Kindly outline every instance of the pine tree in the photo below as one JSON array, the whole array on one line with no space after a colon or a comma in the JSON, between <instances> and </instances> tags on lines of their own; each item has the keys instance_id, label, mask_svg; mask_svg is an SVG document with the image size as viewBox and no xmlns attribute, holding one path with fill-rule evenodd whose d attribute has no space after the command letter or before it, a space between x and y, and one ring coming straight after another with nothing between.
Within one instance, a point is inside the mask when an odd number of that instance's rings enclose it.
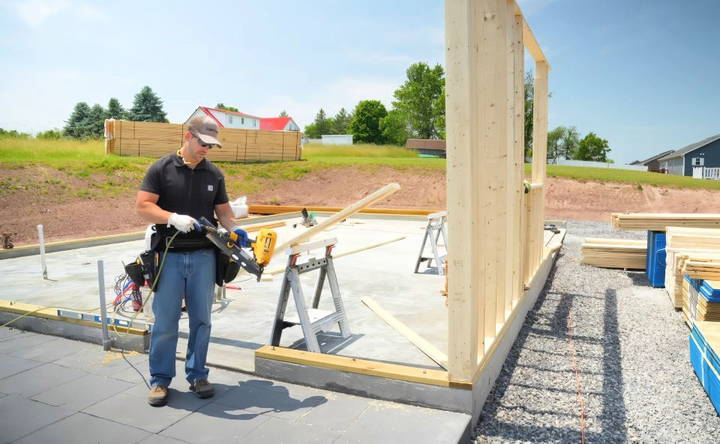
<instances>
[{"instance_id":1,"label":"pine tree","mask_svg":"<svg viewBox=\"0 0 720 444\"><path fill-rule=\"evenodd\" d=\"M128 119L128 112L124 109L120 103L117 98L111 98L108 103L107 113L106 114L106 118L119 120L124 119Z\"/></svg>"},{"instance_id":2,"label":"pine tree","mask_svg":"<svg viewBox=\"0 0 720 444\"><path fill-rule=\"evenodd\" d=\"M103 137L104 133L104 123L106 115L106 111L100 104L96 104L90 109L89 120L89 132L88 137L97 138Z\"/></svg>"},{"instance_id":3,"label":"pine tree","mask_svg":"<svg viewBox=\"0 0 720 444\"><path fill-rule=\"evenodd\" d=\"M352 115L347 113L346 109L342 107L333 119L333 134L348 134L348 127L352 119Z\"/></svg>"},{"instance_id":4,"label":"pine tree","mask_svg":"<svg viewBox=\"0 0 720 444\"><path fill-rule=\"evenodd\" d=\"M73 111L63 131L65 136L73 138L85 138L90 137L92 124L91 119L91 110L86 102L78 102L75 106Z\"/></svg>"},{"instance_id":5,"label":"pine tree","mask_svg":"<svg viewBox=\"0 0 720 444\"><path fill-rule=\"evenodd\" d=\"M163 109L163 102L152 90L149 86L145 86L135 97L133 106L130 112L130 120L136 121L157 122L167 123L168 122L165 111Z\"/></svg>"}]
</instances>

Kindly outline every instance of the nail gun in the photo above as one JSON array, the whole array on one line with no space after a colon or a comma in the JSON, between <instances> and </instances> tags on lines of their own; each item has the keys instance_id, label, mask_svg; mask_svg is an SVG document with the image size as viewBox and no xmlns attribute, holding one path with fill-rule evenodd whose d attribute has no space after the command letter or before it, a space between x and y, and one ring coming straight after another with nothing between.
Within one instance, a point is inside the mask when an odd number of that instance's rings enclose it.
<instances>
[{"instance_id":1,"label":"nail gun","mask_svg":"<svg viewBox=\"0 0 720 444\"><path fill-rule=\"evenodd\" d=\"M220 231L205 218L201 217L198 222L202 230L210 241L224 254L237 263L248 272L256 276L258 281L260 281L264 268L270 261L274 251L277 235L275 231L267 229L260 229L255 240L250 239L252 255L247 252L237 245L238 235L233 232Z\"/></svg>"}]
</instances>

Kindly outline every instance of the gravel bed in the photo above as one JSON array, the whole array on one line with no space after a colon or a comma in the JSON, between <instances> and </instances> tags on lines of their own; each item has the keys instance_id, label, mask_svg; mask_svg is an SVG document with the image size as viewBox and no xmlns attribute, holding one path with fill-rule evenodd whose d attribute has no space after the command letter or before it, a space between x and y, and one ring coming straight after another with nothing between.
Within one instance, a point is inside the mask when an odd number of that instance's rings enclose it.
<instances>
[{"instance_id":1,"label":"gravel bed","mask_svg":"<svg viewBox=\"0 0 720 444\"><path fill-rule=\"evenodd\" d=\"M720 419L692 369L689 359L688 339L689 330L672 306L665 290L651 288L643 272L601 269L580 264L580 246L584 237L646 238L646 233L614 231L608 223L586 222L568 222L564 245L543 291L528 316L487 400L473 434L474 442L581 442L583 429L586 442L600 443L621 442L720 442ZM581 424L581 406L584 402L584 428ZM575 367L579 373L580 397Z\"/></svg>"}]
</instances>

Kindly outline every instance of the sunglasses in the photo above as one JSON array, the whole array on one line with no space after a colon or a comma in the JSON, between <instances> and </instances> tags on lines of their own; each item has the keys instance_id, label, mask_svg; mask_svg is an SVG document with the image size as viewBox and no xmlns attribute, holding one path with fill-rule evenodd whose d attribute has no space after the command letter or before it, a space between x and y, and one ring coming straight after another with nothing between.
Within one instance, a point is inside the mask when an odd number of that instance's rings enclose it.
<instances>
[{"instance_id":1,"label":"sunglasses","mask_svg":"<svg viewBox=\"0 0 720 444\"><path fill-rule=\"evenodd\" d=\"M198 141L198 142L202 147L211 149L216 145L214 144L208 144L202 141L200 138L196 137L196 138Z\"/></svg>"}]
</instances>

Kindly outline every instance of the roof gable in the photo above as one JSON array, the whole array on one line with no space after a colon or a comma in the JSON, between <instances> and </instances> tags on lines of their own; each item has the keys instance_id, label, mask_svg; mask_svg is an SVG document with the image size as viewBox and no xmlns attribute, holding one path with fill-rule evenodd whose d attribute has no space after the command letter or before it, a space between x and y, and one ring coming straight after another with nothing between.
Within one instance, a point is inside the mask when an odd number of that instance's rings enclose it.
<instances>
[{"instance_id":1,"label":"roof gable","mask_svg":"<svg viewBox=\"0 0 720 444\"><path fill-rule=\"evenodd\" d=\"M720 139L720 134L718 134L707 138L679 149L673 153L659 159L661 161L683 156L688 153L695 150L703 147Z\"/></svg>"},{"instance_id":2,"label":"roof gable","mask_svg":"<svg viewBox=\"0 0 720 444\"><path fill-rule=\"evenodd\" d=\"M276 130L274 131L284 130L288 123L292 120L291 117L276 117L272 118L260 118L260 129L263 130Z\"/></svg>"}]
</instances>

